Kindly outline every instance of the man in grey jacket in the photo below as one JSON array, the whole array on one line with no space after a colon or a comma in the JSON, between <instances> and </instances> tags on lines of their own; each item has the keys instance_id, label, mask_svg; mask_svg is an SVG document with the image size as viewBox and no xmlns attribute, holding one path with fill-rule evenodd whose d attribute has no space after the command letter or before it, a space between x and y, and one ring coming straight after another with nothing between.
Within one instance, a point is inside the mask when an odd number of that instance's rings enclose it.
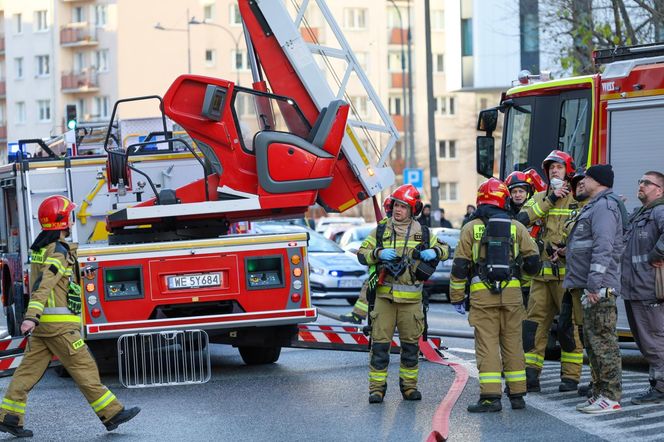
<instances>
[{"instance_id":1,"label":"man in grey jacket","mask_svg":"<svg viewBox=\"0 0 664 442\"><path fill-rule=\"evenodd\" d=\"M639 349L650 365L649 377L650 388L630 401L635 404L656 403L664 402L664 300L658 300L655 294L655 268L664 266L664 174L656 171L647 171L638 182L638 197L643 205L631 215L629 226L626 231L626 248L622 260L622 293L630 328Z\"/></svg>"},{"instance_id":2,"label":"man in grey jacket","mask_svg":"<svg viewBox=\"0 0 664 442\"><path fill-rule=\"evenodd\" d=\"M583 303L583 323L584 341L591 365L598 378L593 386L593 397L575 407L581 412L594 414L611 413L621 410L621 359L616 332L617 311L615 298L620 291L620 262L623 249L623 236L622 203L612 190L614 175L610 165L596 165L589 168L577 187L577 194L580 199L588 198L589 202L583 207L569 236L566 249L567 269L563 284L572 294L574 303Z\"/></svg>"}]
</instances>

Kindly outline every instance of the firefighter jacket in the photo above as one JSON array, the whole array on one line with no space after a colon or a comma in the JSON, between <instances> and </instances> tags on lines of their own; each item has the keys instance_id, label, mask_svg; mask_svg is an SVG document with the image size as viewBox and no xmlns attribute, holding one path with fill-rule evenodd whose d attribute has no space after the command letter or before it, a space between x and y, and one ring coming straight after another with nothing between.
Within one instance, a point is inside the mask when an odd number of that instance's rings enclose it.
<instances>
[{"instance_id":1,"label":"firefighter jacket","mask_svg":"<svg viewBox=\"0 0 664 442\"><path fill-rule=\"evenodd\" d=\"M458 303L464 300L466 283L470 281L470 292L471 302L475 305L488 306L511 305L518 305L523 303L520 278L536 274L540 267L539 253L535 242L524 225L515 220L511 221L512 252L511 256L514 261L514 266L521 275L515 275L507 284L500 295L491 294L489 289L479 277L479 263L485 258L486 252L485 247L480 246L485 226L482 219L476 218L464 225L460 234L460 238L454 253L454 260L450 283L450 299L452 303Z\"/></svg>"},{"instance_id":2,"label":"firefighter jacket","mask_svg":"<svg viewBox=\"0 0 664 442\"><path fill-rule=\"evenodd\" d=\"M540 273L533 279L544 280L558 280L564 276L566 264L564 258L558 260L557 266L551 263L552 246L561 247L566 243L565 225L573 212L578 208L578 204L571 193L565 197L556 199L555 194L542 191L537 193L525 203L516 219L528 227L541 223L541 228L536 239L540 248L542 267Z\"/></svg>"},{"instance_id":3,"label":"firefighter jacket","mask_svg":"<svg viewBox=\"0 0 664 442\"><path fill-rule=\"evenodd\" d=\"M81 326L81 317L71 312L67 306L67 295L72 274L76 267L76 245L61 241L56 241L31 254L31 271L30 276L32 285L30 299L27 311L24 318L37 324L32 335L43 337L56 336L72 330L79 330Z\"/></svg>"},{"instance_id":4,"label":"firefighter jacket","mask_svg":"<svg viewBox=\"0 0 664 442\"><path fill-rule=\"evenodd\" d=\"M568 239L566 255L568 266L563 285L565 289L578 288L587 288L590 292L597 293L602 288L612 288L619 292L621 288L620 277L620 269L621 255L624 248L623 237L622 217L618 202L608 196L614 192L609 189L602 192L586 204L580 212Z\"/></svg>"},{"instance_id":5,"label":"firefighter jacket","mask_svg":"<svg viewBox=\"0 0 664 442\"><path fill-rule=\"evenodd\" d=\"M636 301L656 301L655 290L655 268L649 263L660 260L664 260L664 197L640 208L631 215L629 225L625 231L625 241L626 247L622 257L622 290L621 294L624 299Z\"/></svg>"},{"instance_id":6,"label":"firefighter jacket","mask_svg":"<svg viewBox=\"0 0 664 442\"><path fill-rule=\"evenodd\" d=\"M359 261L367 266L376 265L379 273L379 279L376 291L376 297L388 299L400 303L415 303L422 301L422 293L423 283L415 279L415 270L421 261L412 258L414 252L422 242L422 228L419 222L411 219L408 236L398 233L401 229L396 229L391 216L386 222L382 240L382 247L377 247L376 228L372 231L364 241L357 253ZM402 274L395 278L388 274L379 257L379 251L385 248L392 248L396 250L398 256L411 262ZM432 249L436 252L438 260L446 260L449 256L449 246L437 239L436 235L430 233L428 246L421 245L420 249Z\"/></svg>"}]
</instances>

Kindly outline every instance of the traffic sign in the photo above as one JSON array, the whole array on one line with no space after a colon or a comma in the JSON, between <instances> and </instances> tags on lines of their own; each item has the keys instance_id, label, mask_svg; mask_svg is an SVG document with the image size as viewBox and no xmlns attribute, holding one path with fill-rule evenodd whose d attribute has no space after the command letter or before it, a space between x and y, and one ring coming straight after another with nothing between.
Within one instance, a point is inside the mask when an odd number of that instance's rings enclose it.
<instances>
[{"instance_id":1,"label":"traffic sign","mask_svg":"<svg viewBox=\"0 0 664 442\"><path fill-rule=\"evenodd\" d=\"M419 190L421 191L423 187L423 169L419 168L414 169L403 169L403 180L404 184L411 184Z\"/></svg>"}]
</instances>

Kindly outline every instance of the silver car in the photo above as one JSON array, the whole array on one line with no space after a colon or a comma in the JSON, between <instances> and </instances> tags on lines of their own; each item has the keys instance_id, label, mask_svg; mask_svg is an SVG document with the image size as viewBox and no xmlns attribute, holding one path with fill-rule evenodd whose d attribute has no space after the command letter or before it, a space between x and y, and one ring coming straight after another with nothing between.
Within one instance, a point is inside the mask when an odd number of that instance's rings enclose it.
<instances>
[{"instance_id":1,"label":"silver car","mask_svg":"<svg viewBox=\"0 0 664 442\"><path fill-rule=\"evenodd\" d=\"M368 276L367 268L358 262L356 255L345 251L334 242L314 231L297 226L272 223L259 223L254 225L254 230L258 233L280 233L298 231L307 231L309 236L308 258L310 274L310 285L312 298L325 299L331 299L335 298L346 299L351 306L357 300L361 287Z\"/></svg>"}]
</instances>

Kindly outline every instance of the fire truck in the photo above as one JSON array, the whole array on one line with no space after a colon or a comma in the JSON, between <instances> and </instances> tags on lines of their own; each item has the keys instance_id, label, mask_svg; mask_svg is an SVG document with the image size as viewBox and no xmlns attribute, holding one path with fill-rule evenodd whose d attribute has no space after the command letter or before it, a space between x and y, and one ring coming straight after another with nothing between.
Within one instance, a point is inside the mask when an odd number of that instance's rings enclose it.
<instances>
[{"instance_id":1,"label":"fire truck","mask_svg":"<svg viewBox=\"0 0 664 442\"><path fill-rule=\"evenodd\" d=\"M72 236L77 243L83 299L83 334L96 355L124 334L204 329L212 341L235 345L248 365L276 362L282 349L297 335L297 325L316 320L317 311L310 302L306 232L276 234L233 234L229 226L241 222L301 216L315 202L330 212L342 212L390 187L395 175L386 162L399 134L324 1L303 2L299 8L273 1L238 0L254 82L251 88L241 87L228 80L187 74L177 78L163 96L127 98L116 102L98 155L91 149L84 156L75 144L71 149L66 136L60 141L66 148L58 149L40 140L23 140L16 161L0 168L0 195L5 211L0 222L2 294L10 334L16 335L29 297L29 246L39 232L36 210L43 199L52 194L64 194L77 204ZM123 129L122 108L147 99L161 111L159 128L146 135ZM374 110L372 120L363 121L348 101L348 88L365 96ZM315 7L325 23L325 45L307 25L307 7ZM39 154L26 155L31 142Z\"/></svg>"},{"instance_id":2,"label":"fire truck","mask_svg":"<svg viewBox=\"0 0 664 442\"><path fill-rule=\"evenodd\" d=\"M573 157L577 167L588 167L594 164L611 163L615 173L614 192L625 197L628 211L641 206L636 196L637 180L648 170L661 170L664 163L664 124L664 43L658 43L594 51L593 56L595 64L603 67L599 74L543 81L541 77L522 72L519 77L519 84L503 93L498 106L480 112L477 129L486 133L477 137L477 172L486 177L494 176L495 172L503 179L512 171L534 167L542 173L541 164L546 155L553 149L565 151ZM504 115L502 145L499 155L495 155L493 133L496 129L500 111ZM622 303L618 303L620 309L618 327L620 339L631 339ZM495 158L499 158L499 165L495 164Z\"/></svg>"}]
</instances>

